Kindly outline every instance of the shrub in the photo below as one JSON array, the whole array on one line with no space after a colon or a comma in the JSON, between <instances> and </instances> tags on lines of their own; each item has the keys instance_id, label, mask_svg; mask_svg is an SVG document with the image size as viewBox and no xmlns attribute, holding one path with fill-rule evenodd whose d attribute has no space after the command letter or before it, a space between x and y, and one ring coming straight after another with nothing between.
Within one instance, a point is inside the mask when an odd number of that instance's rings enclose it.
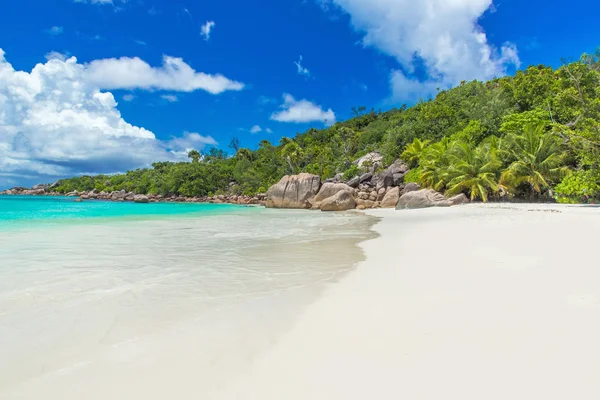
<instances>
[{"instance_id":1,"label":"shrub","mask_svg":"<svg viewBox=\"0 0 600 400\"><path fill-rule=\"evenodd\" d=\"M596 203L600 202L600 171L596 170L589 170L587 171L576 171L566 176L555 188L556 196L556 200L561 203Z\"/></svg>"},{"instance_id":2,"label":"shrub","mask_svg":"<svg viewBox=\"0 0 600 400\"><path fill-rule=\"evenodd\" d=\"M419 183L419 176L421 172L421 168L414 168L407 172L404 177L404 181L405 183L409 183L413 182L415 183Z\"/></svg>"},{"instance_id":3,"label":"shrub","mask_svg":"<svg viewBox=\"0 0 600 400\"><path fill-rule=\"evenodd\" d=\"M361 174L362 172L361 168L356 165L357 164L353 164L344 172L343 179L345 180L349 180Z\"/></svg>"}]
</instances>

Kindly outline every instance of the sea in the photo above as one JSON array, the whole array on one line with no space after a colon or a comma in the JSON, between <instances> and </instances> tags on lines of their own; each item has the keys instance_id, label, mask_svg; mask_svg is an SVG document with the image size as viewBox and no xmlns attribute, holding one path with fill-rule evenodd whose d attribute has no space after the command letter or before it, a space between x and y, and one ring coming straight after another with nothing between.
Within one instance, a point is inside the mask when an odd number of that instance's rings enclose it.
<instances>
[{"instance_id":1,"label":"sea","mask_svg":"<svg viewBox=\"0 0 600 400\"><path fill-rule=\"evenodd\" d=\"M303 311L329 288L353 270L364 255L357 244L374 236L370 229L375 220L358 212L337 213L297 210L275 210L254 206L157 203L143 204L90 201L77 202L68 197L0 196L0 399L63 399L216 399L249 370L254 362L289 330Z\"/></svg>"}]
</instances>

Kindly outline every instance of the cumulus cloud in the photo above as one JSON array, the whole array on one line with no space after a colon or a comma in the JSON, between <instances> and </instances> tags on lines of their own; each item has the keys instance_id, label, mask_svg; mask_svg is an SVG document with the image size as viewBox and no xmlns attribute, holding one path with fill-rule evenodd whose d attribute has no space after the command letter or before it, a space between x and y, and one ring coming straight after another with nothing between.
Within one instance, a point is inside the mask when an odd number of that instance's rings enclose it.
<instances>
[{"instance_id":1,"label":"cumulus cloud","mask_svg":"<svg viewBox=\"0 0 600 400\"><path fill-rule=\"evenodd\" d=\"M395 58L400 64L402 68L392 72L391 80L393 89L402 89L406 87L414 92L429 93L434 86L444 89L457 84L464 80L487 79L506 74L507 67L514 65L518 67L520 63L516 46L510 43L503 44L499 49L490 44L485 33L478 23L479 18L493 6L492 0L424 0L416 2L412 0L379 0L373 1L351 0L327 0L331 4L336 4L349 15L354 29L363 34L362 45L372 47ZM424 67L428 78L420 89L416 87L420 81L413 78L415 72L420 66ZM394 92L395 96L407 96L402 92Z\"/></svg>"},{"instance_id":2,"label":"cumulus cloud","mask_svg":"<svg viewBox=\"0 0 600 400\"><path fill-rule=\"evenodd\" d=\"M219 94L228 90L237 91L244 89L244 84L231 80L220 74L213 75L195 71L192 67L179 58L164 55L162 67L154 67L137 57L131 58L127 57L96 60L87 65L88 79L102 89L148 89L190 92L198 90L203 90L213 94Z\"/></svg>"},{"instance_id":3,"label":"cumulus cloud","mask_svg":"<svg viewBox=\"0 0 600 400\"><path fill-rule=\"evenodd\" d=\"M263 130L262 129L259 125L255 125L250 129L250 133L254 134L259 133Z\"/></svg>"},{"instance_id":4,"label":"cumulus cloud","mask_svg":"<svg viewBox=\"0 0 600 400\"><path fill-rule=\"evenodd\" d=\"M47 53L45 56L46 60L50 60L55 59L62 61L66 61L67 57L65 54L59 52L54 51Z\"/></svg>"},{"instance_id":5,"label":"cumulus cloud","mask_svg":"<svg viewBox=\"0 0 600 400\"><path fill-rule=\"evenodd\" d=\"M214 21L207 21L201 28L201 36L207 41L210 39L210 35L212 30L215 26L216 25Z\"/></svg>"},{"instance_id":6,"label":"cumulus cloud","mask_svg":"<svg viewBox=\"0 0 600 400\"><path fill-rule=\"evenodd\" d=\"M299 59L295 64L297 68L297 72L299 75L307 77L307 78L311 76L311 74L309 70L301 64L303 60L303 56L301 55L300 54Z\"/></svg>"},{"instance_id":7,"label":"cumulus cloud","mask_svg":"<svg viewBox=\"0 0 600 400\"><path fill-rule=\"evenodd\" d=\"M148 165L154 161L186 159L181 153L189 147L200 149L207 145L217 144L213 138L187 132L183 137L164 141L158 140L152 132L142 127L135 126L125 121L118 110L114 96L109 92L102 92L96 84L88 79L86 68L73 57L66 60L52 58L44 64L37 64L31 72L15 70L5 57L4 51L0 48L0 173L4 181L20 181L34 177L40 181L49 181L54 178L87 173L113 173Z\"/></svg>"},{"instance_id":8,"label":"cumulus cloud","mask_svg":"<svg viewBox=\"0 0 600 400\"><path fill-rule=\"evenodd\" d=\"M280 122L305 123L317 121L321 121L328 125L334 124L336 119L334 112L330 108L326 111L320 106L313 103L307 100L296 100L291 94L284 94L284 103L280 106L280 110L271 115L271 119Z\"/></svg>"}]
</instances>

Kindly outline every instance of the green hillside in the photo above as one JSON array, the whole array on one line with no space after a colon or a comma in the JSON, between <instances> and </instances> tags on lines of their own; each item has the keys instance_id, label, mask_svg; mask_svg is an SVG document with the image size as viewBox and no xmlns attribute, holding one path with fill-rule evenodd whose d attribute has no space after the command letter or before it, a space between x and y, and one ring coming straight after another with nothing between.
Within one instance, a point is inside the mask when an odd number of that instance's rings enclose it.
<instances>
[{"instance_id":1,"label":"green hillside","mask_svg":"<svg viewBox=\"0 0 600 400\"><path fill-rule=\"evenodd\" d=\"M549 200L553 198L562 202L591 202L600 200L600 52L555 69L545 66L533 66L514 75L485 82L464 82L452 89L438 92L435 99L383 112L365 112L364 108L354 110L355 117L325 129L311 129L293 138L283 138L278 144L262 141L256 151L238 147L234 139L231 145L233 156L228 156L223 150L211 149L204 153L190 151L190 162L169 163L161 162L148 169L141 169L114 176L85 176L63 180L57 188L59 192L80 191L95 189L102 191L124 190L144 194L201 196L232 192L249 195L264 191L284 175L306 171L327 179L341 172L347 180L362 172L352 161L371 151L380 151L388 164L400 157L414 168L405 179L449 194L464 193L473 199L488 201L499 199Z\"/></svg>"}]
</instances>

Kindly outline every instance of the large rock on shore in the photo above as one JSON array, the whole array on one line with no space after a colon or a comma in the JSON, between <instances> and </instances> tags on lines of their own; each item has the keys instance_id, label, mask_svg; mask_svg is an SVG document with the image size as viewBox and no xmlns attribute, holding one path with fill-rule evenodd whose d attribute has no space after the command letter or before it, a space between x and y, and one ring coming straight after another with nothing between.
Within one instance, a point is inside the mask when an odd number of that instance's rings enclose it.
<instances>
[{"instance_id":1,"label":"large rock on shore","mask_svg":"<svg viewBox=\"0 0 600 400\"><path fill-rule=\"evenodd\" d=\"M411 182L409 183L407 183L401 192L401 195L403 195L410 192L418 191L420 188L420 187L417 183Z\"/></svg>"},{"instance_id":2,"label":"large rock on shore","mask_svg":"<svg viewBox=\"0 0 600 400\"><path fill-rule=\"evenodd\" d=\"M267 195L266 207L271 208L279 208L306 209L311 208L315 197L318 193L321 185L321 181L319 176L305 173L302 173L297 175L285 176L268 190Z\"/></svg>"},{"instance_id":3,"label":"large rock on shore","mask_svg":"<svg viewBox=\"0 0 600 400\"><path fill-rule=\"evenodd\" d=\"M453 206L456 205L466 204L470 202L469 198L463 193L460 194L455 196L448 199L452 204Z\"/></svg>"},{"instance_id":4,"label":"large rock on shore","mask_svg":"<svg viewBox=\"0 0 600 400\"><path fill-rule=\"evenodd\" d=\"M149 199L148 196L144 195L136 195L133 197L133 201L136 203L149 203Z\"/></svg>"},{"instance_id":5,"label":"large rock on shore","mask_svg":"<svg viewBox=\"0 0 600 400\"><path fill-rule=\"evenodd\" d=\"M349 190L341 190L334 195L325 199L320 205L320 209L323 211L342 211L351 210L356 208L356 202L353 195L353 192Z\"/></svg>"},{"instance_id":6,"label":"large rock on shore","mask_svg":"<svg viewBox=\"0 0 600 400\"><path fill-rule=\"evenodd\" d=\"M384 171L377 175L377 177L376 190L385 189L394 186L394 176L391 172L387 171Z\"/></svg>"},{"instance_id":7,"label":"large rock on shore","mask_svg":"<svg viewBox=\"0 0 600 400\"><path fill-rule=\"evenodd\" d=\"M447 200L442 194L431 189L421 189L423 190L413 191L402 195L399 200L396 209L415 209L433 207L448 207L461 204L468 203L467 197L463 194L457 195Z\"/></svg>"},{"instance_id":8,"label":"large rock on shore","mask_svg":"<svg viewBox=\"0 0 600 400\"><path fill-rule=\"evenodd\" d=\"M396 207L400 197L400 188L398 187L393 187L387 191L381 202L381 207L384 208L392 208Z\"/></svg>"},{"instance_id":9,"label":"large rock on shore","mask_svg":"<svg viewBox=\"0 0 600 400\"><path fill-rule=\"evenodd\" d=\"M324 183L321 187L318 193L315 197L313 203L313 207L319 207L322 202L331 197L336 195L339 191L348 191L353 193L354 189L348 185L343 183Z\"/></svg>"},{"instance_id":10,"label":"large rock on shore","mask_svg":"<svg viewBox=\"0 0 600 400\"><path fill-rule=\"evenodd\" d=\"M413 191L402 195L399 200L396 209L415 209L433 207L447 207L451 205L451 203L445 199L445 197L440 193L430 189L421 189L423 190Z\"/></svg>"}]
</instances>

